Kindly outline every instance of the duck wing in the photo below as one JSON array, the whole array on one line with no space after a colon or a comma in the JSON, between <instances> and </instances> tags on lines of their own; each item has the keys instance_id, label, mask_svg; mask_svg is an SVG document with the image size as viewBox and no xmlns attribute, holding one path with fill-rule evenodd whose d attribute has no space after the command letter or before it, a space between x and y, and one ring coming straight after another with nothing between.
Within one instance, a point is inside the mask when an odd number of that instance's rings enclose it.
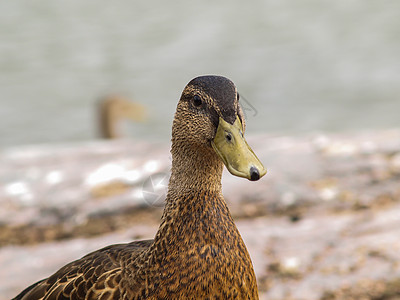
<instances>
[{"instance_id":1,"label":"duck wing","mask_svg":"<svg viewBox=\"0 0 400 300\"><path fill-rule=\"evenodd\" d=\"M119 284L121 280L121 272L125 262L133 260L149 248L152 244L154 240L146 240L123 244L112 245L90 253L83 257L64 266L51 276L36 283L28 287L12 300L27 300L38 299L42 300L65 299L91 299L90 295L95 299L102 297L101 299L118 299L119 288Z\"/></svg>"}]
</instances>

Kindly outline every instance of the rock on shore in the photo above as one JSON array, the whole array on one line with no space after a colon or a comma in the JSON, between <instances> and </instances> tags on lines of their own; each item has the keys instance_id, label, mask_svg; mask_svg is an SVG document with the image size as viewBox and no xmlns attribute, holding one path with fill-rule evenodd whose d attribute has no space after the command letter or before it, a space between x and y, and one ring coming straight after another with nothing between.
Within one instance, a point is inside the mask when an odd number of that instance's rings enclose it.
<instances>
[{"instance_id":1,"label":"rock on shore","mask_svg":"<svg viewBox=\"0 0 400 300\"><path fill-rule=\"evenodd\" d=\"M223 192L252 257L262 299L400 299L400 129L387 131L339 134L317 134L300 137L261 135L248 137L249 143L268 169L266 177L256 183L236 178L225 172L223 178ZM65 263L93 250L108 244L153 237L159 224L170 168L169 145L151 144L123 140L63 145L42 145L3 150L0 154L0 207L0 299L8 299L28 285L50 274Z\"/></svg>"}]
</instances>

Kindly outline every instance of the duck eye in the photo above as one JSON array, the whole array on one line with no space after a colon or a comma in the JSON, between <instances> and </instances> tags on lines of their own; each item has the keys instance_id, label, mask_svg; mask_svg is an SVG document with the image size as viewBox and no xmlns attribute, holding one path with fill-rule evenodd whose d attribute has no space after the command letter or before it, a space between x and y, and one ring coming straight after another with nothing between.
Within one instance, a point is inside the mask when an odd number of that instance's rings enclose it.
<instances>
[{"instance_id":1,"label":"duck eye","mask_svg":"<svg viewBox=\"0 0 400 300\"><path fill-rule=\"evenodd\" d=\"M193 97L193 102L194 106L198 107L202 105L202 98L201 100L200 96L196 95Z\"/></svg>"}]
</instances>

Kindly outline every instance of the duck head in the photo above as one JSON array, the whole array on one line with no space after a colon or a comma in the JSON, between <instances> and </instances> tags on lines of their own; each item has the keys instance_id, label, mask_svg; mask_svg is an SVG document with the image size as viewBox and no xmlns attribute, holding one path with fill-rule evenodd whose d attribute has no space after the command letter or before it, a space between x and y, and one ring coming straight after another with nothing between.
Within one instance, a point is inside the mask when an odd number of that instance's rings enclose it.
<instances>
[{"instance_id":1,"label":"duck head","mask_svg":"<svg viewBox=\"0 0 400 300\"><path fill-rule=\"evenodd\" d=\"M190 148L198 151L195 153L209 153L210 151L217 154L231 174L254 181L259 179L266 174L266 170L263 165L254 153L244 138L245 124L244 115L239 103L239 96L233 82L226 78L221 76L200 76L190 81L184 89L177 107L172 130L172 143L181 145L180 151ZM194 151L187 151L188 155L193 155Z\"/></svg>"}]
</instances>

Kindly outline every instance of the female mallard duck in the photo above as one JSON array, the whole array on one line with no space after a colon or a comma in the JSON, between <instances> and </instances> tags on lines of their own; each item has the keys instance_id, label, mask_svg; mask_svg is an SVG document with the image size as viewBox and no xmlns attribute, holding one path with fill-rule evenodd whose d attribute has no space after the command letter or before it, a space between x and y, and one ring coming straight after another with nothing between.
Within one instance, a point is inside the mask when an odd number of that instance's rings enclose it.
<instances>
[{"instance_id":1,"label":"female mallard duck","mask_svg":"<svg viewBox=\"0 0 400 300\"><path fill-rule=\"evenodd\" d=\"M145 108L141 105L137 103L132 102L126 99L119 96L109 96L100 101L99 106L99 117L100 133L103 138L109 139L113 139L121 137L117 127L118 123L121 119L130 119L136 121L143 121L145 117Z\"/></svg>"},{"instance_id":2,"label":"female mallard duck","mask_svg":"<svg viewBox=\"0 0 400 300\"><path fill-rule=\"evenodd\" d=\"M265 175L266 171L243 137L245 122L238 100L239 96L233 83L224 77L216 76L204 76L193 79L185 88L177 107L172 130L172 169L162 221L154 240L138 241L127 244L113 245L91 253L63 267L53 275L25 289L16 299L196 299L258 299L257 284L251 261L245 245L234 223L221 192L221 177L224 164L232 174L252 180L257 180Z\"/></svg>"}]
</instances>

